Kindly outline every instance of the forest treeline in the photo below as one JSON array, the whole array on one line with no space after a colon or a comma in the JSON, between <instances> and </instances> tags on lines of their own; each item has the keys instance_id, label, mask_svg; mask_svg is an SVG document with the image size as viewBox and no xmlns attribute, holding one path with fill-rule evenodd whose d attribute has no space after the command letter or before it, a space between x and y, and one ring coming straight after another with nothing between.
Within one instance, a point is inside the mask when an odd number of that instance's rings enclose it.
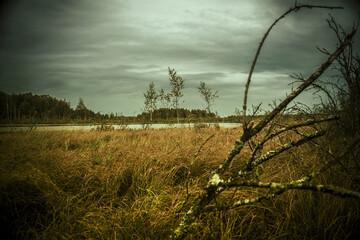
<instances>
[{"instance_id":1,"label":"forest treeline","mask_svg":"<svg viewBox=\"0 0 360 240\"><path fill-rule=\"evenodd\" d=\"M78 108L74 109L70 107L70 102L66 100L60 100L48 95L33 95L32 93L16 94L10 94L0 91L0 98L1 102L0 111L1 122L15 123L20 122L65 122L76 119L82 120L100 117L99 114L94 113L94 112L86 107L82 99L79 100Z\"/></svg>"},{"instance_id":2,"label":"forest treeline","mask_svg":"<svg viewBox=\"0 0 360 240\"><path fill-rule=\"evenodd\" d=\"M1 123L55 123L61 124L72 123L95 123L105 122L122 123L141 123L146 122L149 118L149 112L144 112L135 116L123 116L122 114L116 113L103 114L99 112L95 112L87 107L86 106L84 101L81 97L76 107L72 108L69 101L65 99L61 100L48 95L38 95L30 93L16 94L8 94L0 90L0 119ZM177 117L177 110L181 121L191 122L211 120L214 121L217 116L213 113L208 113L206 110L196 109L189 110L189 109L180 108L176 110L172 108L160 108L153 111L153 122L175 122ZM236 116L231 116L221 120L231 121L235 120Z\"/></svg>"}]
</instances>

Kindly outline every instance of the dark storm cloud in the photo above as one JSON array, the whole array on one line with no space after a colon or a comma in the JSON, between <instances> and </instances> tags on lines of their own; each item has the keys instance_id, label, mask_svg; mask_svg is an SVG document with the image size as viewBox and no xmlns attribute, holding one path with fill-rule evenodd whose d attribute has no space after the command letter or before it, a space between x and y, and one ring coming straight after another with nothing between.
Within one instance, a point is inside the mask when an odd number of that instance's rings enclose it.
<instances>
[{"instance_id":1,"label":"dark storm cloud","mask_svg":"<svg viewBox=\"0 0 360 240\"><path fill-rule=\"evenodd\" d=\"M261 38L270 24L292 5L287 0L219 1L176 1L162 0L154 1L136 0L132 1L118 0L98 1L94 0L60 1L34 0L19 0L3 5L0 41L0 89L9 92L22 92L31 91L35 93L50 94L59 98L67 98L75 105L79 97L83 97L87 105L97 111L107 112L111 111L132 114L139 110L144 101L142 95L152 80L158 89L170 90L167 73L167 67L175 68L185 79L185 106L191 108L201 107L201 99L196 89L200 81L206 82L210 87L219 90L219 98L216 105L220 114L232 114L235 107L241 106L243 86L255 52ZM264 46L254 73L249 100L255 103L281 97L291 89L289 74L302 72L308 75L320 65L326 57L316 51L316 45L333 49L336 42L326 23L329 11L321 9L304 9L290 15L275 27ZM348 8L342 11L334 10L330 12L348 29L357 12L349 9L350 1L337 1L316 1L316 4L343 5Z\"/></svg>"}]
</instances>

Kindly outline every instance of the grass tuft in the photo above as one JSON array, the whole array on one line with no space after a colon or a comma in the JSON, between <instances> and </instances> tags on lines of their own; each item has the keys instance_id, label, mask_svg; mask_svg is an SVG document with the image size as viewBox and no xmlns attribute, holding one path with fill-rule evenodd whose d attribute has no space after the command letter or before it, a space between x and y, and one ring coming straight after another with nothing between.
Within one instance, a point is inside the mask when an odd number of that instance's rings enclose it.
<instances>
[{"instance_id":1,"label":"grass tuft","mask_svg":"<svg viewBox=\"0 0 360 240\"><path fill-rule=\"evenodd\" d=\"M238 136L240 129L209 128L193 129L160 129L108 131L39 132L7 133L0 134L0 210L1 214L0 223L2 239L166 239L178 224L198 191L206 184L210 171L222 161ZM360 227L360 206L359 201L303 191L289 191L275 199L237 209L203 215L188 239L296 239L300 238L321 239L351 239L358 236ZM305 144L299 149L280 155L261 169L261 181L275 181L284 182L296 179L308 172L319 168L326 158L319 150L310 144ZM336 168L316 179L314 183L334 184L353 189L357 187L346 178L342 177L344 173L341 168ZM217 199L217 204L221 205L246 197L254 197L268 190L245 188L233 195L233 189ZM244 164L249 150L246 151L236 158L232 168L235 172L235 166ZM194 155L205 140L214 133L215 135L193 160ZM280 143L273 142L273 147Z\"/></svg>"}]
</instances>

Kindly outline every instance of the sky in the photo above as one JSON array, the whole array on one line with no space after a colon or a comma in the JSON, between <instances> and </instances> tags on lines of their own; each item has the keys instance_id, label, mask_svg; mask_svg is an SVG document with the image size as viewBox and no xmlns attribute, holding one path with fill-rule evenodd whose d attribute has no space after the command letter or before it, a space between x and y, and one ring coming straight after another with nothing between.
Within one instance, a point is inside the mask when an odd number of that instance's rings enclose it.
<instances>
[{"instance_id":1,"label":"sky","mask_svg":"<svg viewBox=\"0 0 360 240\"><path fill-rule=\"evenodd\" d=\"M242 108L244 87L255 52L264 33L277 17L294 5L295 1L283 0L175 0L61 0L9 0L1 3L0 20L0 90L9 93L22 93L45 94L70 101L72 107L76 107L79 97L83 98L87 107L97 112L105 113L116 112L125 115L135 115L140 113L144 105L144 93L153 81L157 90L162 88L167 92L171 90L168 74L168 67L174 69L185 81L181 106L189 109L204 108L205 105L197 89L201 81L214 90L218 90L218 97L213 108L220 116L233 115L236 108ZM266 111L269 103L276 99L282 99L291 91L293 79L288 76L293 73L302 73L306 78L324 62L326 56L316 50L316 46L324 47L332 51L336 48L336 38L326 22L330 14L349 31L358 16L359 7L349 0L307 1L303 0L303 4L309 3L332 6L343 6L344 10L312 9L304 9L292 13L275 26L264 45L254 72L249 92L249 106L263 102L262 106ZM297 100L311 105L317 101L309 91ZM356 43L360 42L358 33Z\"/></svg>"}]
</instances>

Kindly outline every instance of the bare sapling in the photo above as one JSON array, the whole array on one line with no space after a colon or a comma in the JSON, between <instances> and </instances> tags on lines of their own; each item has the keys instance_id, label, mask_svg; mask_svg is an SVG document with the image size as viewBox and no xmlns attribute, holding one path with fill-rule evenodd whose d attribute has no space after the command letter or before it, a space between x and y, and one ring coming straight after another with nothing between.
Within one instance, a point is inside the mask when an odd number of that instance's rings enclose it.
<instances>
[{"instance_id":1,"label":"bare sapling","mask_svg":"<svg viewBox=\"0 0 360 240\"><path fill-rule=\"evenodd\" d=\"M177 121L179 125L179 107L181 103L181 98L183 97L183 93L182 90L184 87L184 82L185 80L180 76L179 76L175 70L176 69L172 69L168 68L170 84L172 87L170 95L172 99L172 106L175 108L177 116Z\"/></svg>"},{"instance_id":2,"label":"bare sapling","mask_svg":"<svg viewBox=\"0 0 360 240\"><path fill-rule=\"evenodd\" d=\"M206 85L205 82L200 82L200 86L198 88L199 93L200 91L201 96L204 100L206 105L205 104L205 109L210 116L211 113L211 107L213 106L216 99L217 97L218 99L218 92L217 90L215 91Z\"/></svg>"},{"instance_id":3,"label":"bare sapling","mask_svg":"<svg viewBox=\"0 0 360 240\"><path fill-rule=\"evenodd\" d=\"M153 113L155 109L156 111L157 105L157 101L159 97L160 96L156 93L155 86L155 85L152 81L149 85L149 89L144 94L145 100L144 104L145 104L144 110L148 112L149 112L149 119L151 123L153 119Z\"/></svg>"}]
</instances>

